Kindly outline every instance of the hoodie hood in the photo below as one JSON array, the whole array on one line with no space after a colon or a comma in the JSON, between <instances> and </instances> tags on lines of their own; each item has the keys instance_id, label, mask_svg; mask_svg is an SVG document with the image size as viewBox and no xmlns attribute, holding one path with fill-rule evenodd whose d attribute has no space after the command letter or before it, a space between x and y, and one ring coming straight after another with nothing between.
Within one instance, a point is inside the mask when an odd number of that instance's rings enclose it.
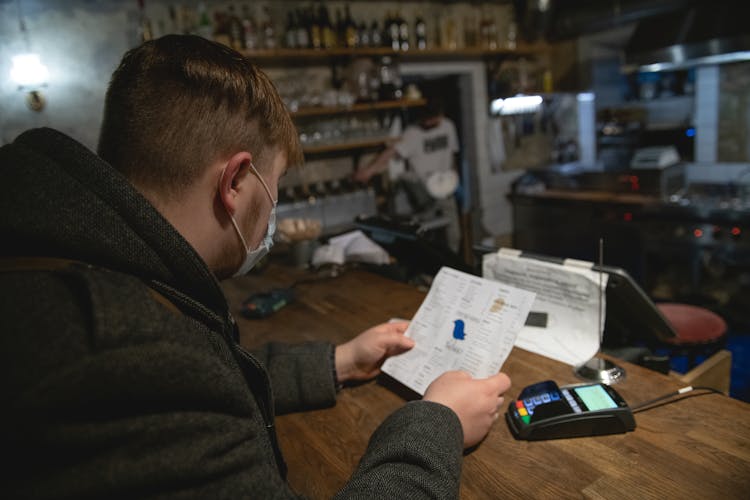
<instances>
[{"instance_id":1,"label":"hoodie hood","mask_svg":"<svg viewBox=\"0 0 750 500\"><path fill-rule=\"evenodd\" d=\"M54 129L43 128L26 131L12 143L0 148L0 229L5 238L0 254L6 256L38 256L74 259L136 276L148 284L157 283L164 284L200 302L222 317L227 317L227 304L217 280L194 249L161 214L115 169L84 146Z\"/></svg>"}]
</instances>

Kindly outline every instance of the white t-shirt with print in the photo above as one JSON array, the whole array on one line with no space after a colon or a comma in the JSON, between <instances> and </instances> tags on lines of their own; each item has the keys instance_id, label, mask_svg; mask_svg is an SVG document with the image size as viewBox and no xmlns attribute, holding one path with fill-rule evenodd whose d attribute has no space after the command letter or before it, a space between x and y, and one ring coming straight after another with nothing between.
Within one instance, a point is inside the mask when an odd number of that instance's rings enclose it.
<instances>
[{"instance_id":1,"label":"white t-shirt with print","mask_svg":"<svg viewBox=\"0 0 750 500\"><path fill-rule=\"evenodd\" d=\"M394 147L398 154L403 158L409 161L411 167L421 180L426 182L431 173L449 171L453 169L453 156L459 149L457 135L455 126L450 119L443 117L437 126L426 130L418 125L411 125L406 128L401 139Z\"/></svg>"}]
</instances>

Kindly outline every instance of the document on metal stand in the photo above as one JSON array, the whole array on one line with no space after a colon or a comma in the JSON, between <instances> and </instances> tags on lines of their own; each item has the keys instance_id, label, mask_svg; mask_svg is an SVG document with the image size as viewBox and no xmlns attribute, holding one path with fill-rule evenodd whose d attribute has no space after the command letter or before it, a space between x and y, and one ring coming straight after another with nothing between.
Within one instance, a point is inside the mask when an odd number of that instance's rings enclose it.
<instances>
[{"instance_id":1,"label":"document on metal stand","mask_svg":"<svg viewBox=\"0 0 750 500\"><path fill-rule=\"evenodd\" d=\"M463 370L469 373L475 378L485 378L498 372L511 350L518 334L523 326L535 298L535 293L523 290L494 281L471 275L451 268L443 267L434 278L431 288L410 324L405 334L415 341L415 346L408 352L390 358L383 364L382 371L422 396L432 381L446 371Z\"/></svg>"},{"instance_id":2,"label":"document on metal stand","mask_svg":"<svg viewBox=\"0 0 750 500\"><path fill-rule=\"evenodd\" d=\"M584 363L598 352L605 319L600 310L605 306L602 295L606 288L608 275L592 269L594 263L569 259L555 263L526 257L518 250L504 248L497 252L485 255L483 259L483 277L535 292L536 297L530 318L540 316L545 318L542 324L527 323L520 332L516 341L516 346L574 366Z\"/></svg>"}]
</instances>

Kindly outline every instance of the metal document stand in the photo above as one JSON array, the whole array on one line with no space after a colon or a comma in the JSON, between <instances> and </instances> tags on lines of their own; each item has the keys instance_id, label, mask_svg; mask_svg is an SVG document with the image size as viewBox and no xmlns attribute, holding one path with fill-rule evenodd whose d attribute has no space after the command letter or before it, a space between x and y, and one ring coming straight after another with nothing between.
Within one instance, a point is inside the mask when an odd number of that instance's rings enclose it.
<instances>
[{"instance_id":1,"label":"metal document stand","mask_svg":"<svg viewBox=\"0 0 750 500\"><path fill-rule=\"evenodd\" d=\"M630 345L643 341L649 342L658 341L662 342L677 335L673 327L643 290L624 269L599 264L591 267L593 271L608 275L606 290L606 311L604 331L610 339L615 338L624 345ZM582 379L609 384L613 384L623 380L626 375L623 368L608 360L595 357L575 368L574 373ZM564 266L565 259L521 251L518 257L544 261ZM487 248L474 248L478 251L487 252ZM602 341L600 338L600 353Z\"/></svg>"},{"instance_id":2,"label":"metal document stand","mask_svg":"<svg viewBox=\"0 0 750 500\"><path fill-rule=\"evenodd\" d=\"M617 383L624 380L626 376L626 372L623 368L608 360L600 358L594 357L582 365L575 368L575 374L580 378L591 381L604 383L610 385Z\"/></svg>"},{"instance_id":3,"label":"metal document stand","mask_svg":"<svg viewBox=\"0 0 750 500\"><path fill-rule=\"evenodd\" d=\"M606 290L606 311L605 332L619 336L626 335L633 339L663 341L677 336L673 327L647 295L625 270L620 268L598 265L594 265L591 270L603 272L609 275ZM613 384L625 379L625 370L608 360L595 357L575 368L575 374L582 379Z\"/></svg>"},{"instance_id":4,"label":"metal document stand","mask_svg":"<svg viewBox=\"0 0 750 500\"><path fill-rule=\"evenodd\" d=\"M625 379L626 373L623 368L610 361L595 357L582 365L575 368L575 372L578 377L587 380L609 384L614 384ZM599 239L599 288L598 292L599 298L599 317L598 324L601 329L600 334L600 351L603 340L603 332L604 326L602 322L604 312L603 307L603 296L606 293L602 285L604 272L602 268L603 262L603 239Z\"/></svg>"}]
</instances>

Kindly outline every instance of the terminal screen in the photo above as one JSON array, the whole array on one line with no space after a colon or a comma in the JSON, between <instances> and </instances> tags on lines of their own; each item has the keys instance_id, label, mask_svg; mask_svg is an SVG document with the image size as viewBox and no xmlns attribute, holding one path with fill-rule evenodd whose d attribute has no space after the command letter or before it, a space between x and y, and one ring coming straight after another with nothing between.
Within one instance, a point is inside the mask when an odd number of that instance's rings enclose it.
<instances>
[{"instance_id":1,"label":"terminal screen","mask_svg":"<svg viewBox=\"0 0 750 500\"><path fill-rule=\"evenodd\" d=\"M597 384L598 385L593 385L574 388L575 393L585 405L589 411L596 411L605 409L616 408L619 406L617 404L602 386Z\"/></svg>"}]
</instances>

